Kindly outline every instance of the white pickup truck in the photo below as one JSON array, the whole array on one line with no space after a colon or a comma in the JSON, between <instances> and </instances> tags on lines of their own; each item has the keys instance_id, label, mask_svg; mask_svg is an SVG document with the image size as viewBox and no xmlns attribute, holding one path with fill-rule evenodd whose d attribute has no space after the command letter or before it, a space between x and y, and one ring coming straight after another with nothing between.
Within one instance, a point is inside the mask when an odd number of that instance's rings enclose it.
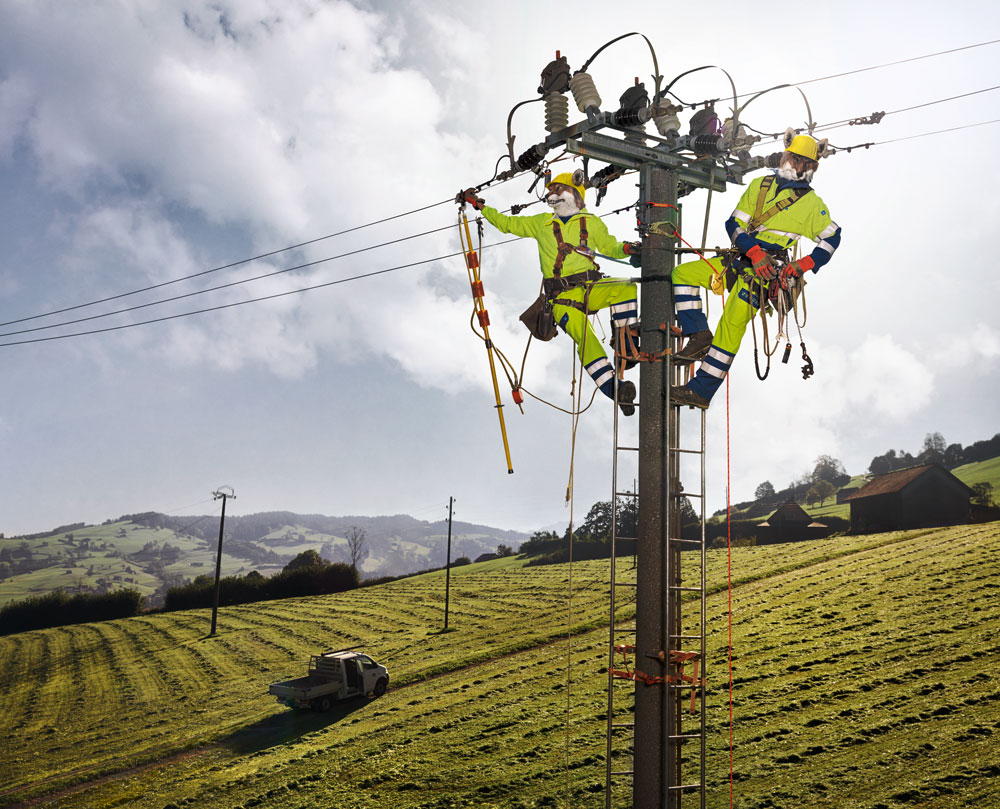
<instances>
[{"instance_id":1,"label":"white pickup truck","mask_svg":"<svg viewBox=\"0 0 1000 809\"><path fill-rule=\"evenodd\" d=\"M334 702L362 695L382 696L388 687L389 677L387 669L365 654L347 650L326 652L311 656L307 676L274 683L269 686L269 693L277 697L279 703L295 708L309 708L324 712L330 710Z\"/></svg>"}]
</instances>

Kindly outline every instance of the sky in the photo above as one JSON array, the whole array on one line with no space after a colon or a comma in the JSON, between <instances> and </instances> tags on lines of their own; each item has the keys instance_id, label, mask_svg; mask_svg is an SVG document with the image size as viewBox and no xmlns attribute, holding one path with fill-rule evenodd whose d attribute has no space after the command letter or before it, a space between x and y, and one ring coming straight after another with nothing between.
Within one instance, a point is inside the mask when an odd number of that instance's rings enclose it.
<instances>
[{"instance_id":1,"label":"sky","mask_svg":"<svg viewBox=\"0 0 1000 809\"><path fill-rule=\"evenodd\" d=\"M835 145L879 144L823 160L812 184L843 229L842 247L808 286L805 339L817 373L804 382L798 357L757 381L749 334L734 364L727 407L722 392L707 415L706 501L711 511L746 498L766 479L779 488L810 471L818 455L832 455L857 474L889 447L917 452L930 431L965 445L997 433L1000 275L994 269L998 204L997 124L906 140L896 139L1000 118L1000 90L913 108L997 85L1000 43L820 81L813 79L1000 39L1000 11L980 2L887 4L837 3L800 15L746 13L746 4L724 3L709 18L637 1L615 10L606 3L488 5L297 0L69 3L17 0L0 5L0 339L0 482L0 532L13 535L144 511L213 513L212 492L227 484L237 492L227 514L279 510L336 515L408 514L427 521L444 518L452 495L457 519L526 531L582 520L591 504L612 495L612 409L602 398L581 417L574 439L571 417L530 399L520 414L501 378L514 474L507 475L485 350L469 328L472 305L465 267L457 253L455 191L488 180L506 147L507 114L517 102L536 97L540 71L560 49L575 70L609 38L637 30L649 37L665 80L706 64L729 71L741 100L774 85L809 82L770 93L748 106L741 119L767 133L807 123L806 104L819 124L892 111L878 126L845 126L825 133ZM482 271L493 339L518 367L527 336L517 317L538 292L536 246L528 241L484 250ZM639 36L609 46L589 68L609 111L636 77L652 88L651 51ZM565 335L529 349L524 386L561 407L569 407L574 373L572 342ZM732 95L725 72L713 68L682 77L672 89L687 103ZM319 289L135 327L42 342L39 338L124 325L339 281ZM710 201L707 245L726 244L723 224L743 190L733 185ZM545 138L540 103L514 113L515 153ZM682 234L700 243L709 195L701 190L684 199ZM482 192L498 208L530 200L531 175ZM175 301L55 328L46 327L237 282L312 262L320 263ZM614 184L596 214L635 202L635 177ZM604 220L619 239L636 238L632 216L624 212ZM204 271L312 240L309 245L210 273ZM48 314L157 285L158 289L56 314ZM631 488L633 469L618 470L619 490ZM420 264L356 280L346 279L415 262ZM713 295L708 318L714 326L722 306ZM686 489L697 490L697 470L686 469ZM506 239L486 225L484 244ZM565 503L572 459L574 498Z\"/></svg>"}]
</instances>

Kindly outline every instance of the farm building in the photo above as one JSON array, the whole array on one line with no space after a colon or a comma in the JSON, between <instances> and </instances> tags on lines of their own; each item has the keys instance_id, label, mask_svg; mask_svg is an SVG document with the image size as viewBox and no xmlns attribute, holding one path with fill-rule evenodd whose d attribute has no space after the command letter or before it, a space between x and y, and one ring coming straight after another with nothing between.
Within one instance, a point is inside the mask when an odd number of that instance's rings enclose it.
<instances>
[{"instance_id":1,"label":"farm building","mask_svg":"<svg viewBox=\"0 0 1000 809\"><path fill-rule=\"evenodd\" d=\"M859 485L848 487L844 487L838 490L836 496L836 500L837 504L841 504L845 502L847 498L856 492L862 487Z\"/></svg>"},{"instance_id":2,"label":"farm building","mask_svg":"<svg viewBox=\"0 0 1000 809\"><path fill-rule=\"evenodd\" d=\"M845 500L851 506L851 532L860 533L959 524L969 522L972 490L941 465L935 463L898 470L874 477L871 481Z\"/></svg>"},{"instance_id":3,"label":"farm building","mask_svg":"<svg viewBox=\"0 0 1000 809\"><path fill-rule=\"evenodd\" d=\"M800 540L826 538L832 531L827 525L816 521L798 504L792 499L783 504L765 521L756 525L756 540L758 545L769 544Z\"/></svg>"}]
</instances>

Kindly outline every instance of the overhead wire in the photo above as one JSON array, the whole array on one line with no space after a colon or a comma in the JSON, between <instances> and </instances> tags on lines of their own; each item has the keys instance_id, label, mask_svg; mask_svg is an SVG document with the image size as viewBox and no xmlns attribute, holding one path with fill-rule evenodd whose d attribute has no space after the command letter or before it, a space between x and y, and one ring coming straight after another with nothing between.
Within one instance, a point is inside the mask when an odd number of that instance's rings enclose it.
<instances>
[{"instance_id":1,"label":"overhead wire","mask_svg":"<svg viewBox=\"0 0 1000 809\"><path fill-rule=\"evenodd\" d=\"M0 337L5 337L62 327L127 313L208 293L272 277L336 260L383 247L450 229L451 225L442 227L329 257L308 262L243 279L171 297L99 314L57 323L9 332L0 332Z\"/></svg>"},{"instance_id":2,"label":"overhead wire","mask_svg":"<svg viewBox=\"0 0 1000 809\"><path fill-rule=\"evenodd\" d=\"M359 280L438 261L441 261L463 255L462 251L448 254L360 274L344 278L264 296L237 301L197 310L173 314L158 318L72 333L0 343L0 348L35 343L46 342L82 336L115 331L197 315L280 298ZM499 242L483 245L483 249L504 245L521 240L519 237Z\"/></svg>"},{"instance_id":3,"label":"overhead wire","mask_svg":"<svg viewBox=\"0 0 1000 809\"><path fill-rule=\"evenodd\" d=\"M391 216L285 247L188 275L127 292L55 310L0 323L0 328L31 320L72 311L150 291L259 260L285 252L314 244L325 240L424 211L454 201L451 198Z\"/></svg>"}]
</instances>

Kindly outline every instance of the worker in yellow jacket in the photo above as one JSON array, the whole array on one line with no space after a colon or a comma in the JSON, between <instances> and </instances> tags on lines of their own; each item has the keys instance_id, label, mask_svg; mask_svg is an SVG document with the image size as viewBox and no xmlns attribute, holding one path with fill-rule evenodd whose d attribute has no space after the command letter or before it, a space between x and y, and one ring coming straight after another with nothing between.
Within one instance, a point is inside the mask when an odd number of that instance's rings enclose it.
<instances>
[{"instance_id":1,"label":"worker in yellow jacket","mask_svg":"<svg viewBox=\"0 0 1000 809\"><path fill-rule=\"evenodd\" d=\"M584 209L585 189L581 172L560 174L547 184L547 201L554 213L529 216L508 216L489 206L470 188L461 196L500 231L536 240L543 279L542 300L558 326L574 339L583 365L603 393L613 400L615 370L589 322L589 314L610 307L612 326L616 331L636 326L638 319L637 284L621 279L608 278L599 272L595 258L601 255L614 259L627 259L638 267L639 243L620 242L610 234L601 218ZM624 415L634 414L636 390L632 381L624 380L618 384L618 402Z\"/></svg>"},{"instance_id":2,"label":"worker in yellow jacket","mask_svg":"<svg viewBox=\"0 0 1000 809\"><path fill-rule=\"evenodd\" d=\"M796 135L782 155L779 168L774 174L752 180L725 225L736 252L729 259L717 258L682 263L673 269L672 278L676 315L683 335L689 337L685 345L673 358L676 363L702 362L697 372L687 384L670 388L673 403L705 409L725 379L750 322L773 283L786 288L799 282L805 272L817 273L832 257L841 242L841 228L831 217L827 206L809 185L818 166L818 144L810 135ZM700 289L712 287L713 276L725 275L730 292L714 336L702 311ZM803 235L816 243L811 252L793 262L787 253Z\"/></svg>"}]
</instances>

